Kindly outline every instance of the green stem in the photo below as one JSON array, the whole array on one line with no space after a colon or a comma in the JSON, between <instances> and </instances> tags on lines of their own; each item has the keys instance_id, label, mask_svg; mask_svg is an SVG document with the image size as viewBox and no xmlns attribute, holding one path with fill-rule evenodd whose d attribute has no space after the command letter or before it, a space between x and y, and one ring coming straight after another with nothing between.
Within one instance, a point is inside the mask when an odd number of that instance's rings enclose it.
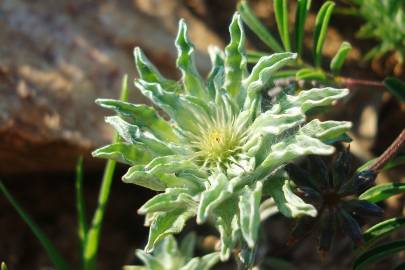
<instances>
[{"instance_id":1,"label":"green stem","mask_svg":"<svg viewBox=\"0 0 405 270\"><path fill-rule=\"evenodd\" d=\"M83 270L95 270L96 266L97 256L101 231L102 225L103 220L108 202L110 194L113 177L116 165L116 162L112 160L108 160L104 170L104 172L101 186L98 199L98 204L93 217L91 225L86 237L83 257L84 261ZM120 100L124 101L128 100L128 89L127 85L128 77L126 74L123 79L121 91ZM116 133L112 142L115 143L119 141L119 137Z\"/></svg>"},{"instance_id":2,"label":"green stem","mask_svg":"<svg viewBox=\"0 0 405 270\"><path fill-rule=\"evenodd\" d=\"M76 207L78 218L78 235L80 247L81 261L81 265L83 268L84 260L84 251L86 239L87 237L88 225L86 221L85 202L83 192L83 159L84 158L80 157L77 163L76 168L75 190L76 196Z\"/></svg>"}]
</instances>

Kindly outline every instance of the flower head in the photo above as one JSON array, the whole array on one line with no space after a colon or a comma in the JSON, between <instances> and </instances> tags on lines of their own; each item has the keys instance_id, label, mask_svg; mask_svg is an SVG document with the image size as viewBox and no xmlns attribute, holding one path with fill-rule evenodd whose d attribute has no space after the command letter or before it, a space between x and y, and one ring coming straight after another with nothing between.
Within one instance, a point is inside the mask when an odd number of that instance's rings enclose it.
<instances>
[{"instance_id":1,"label":"flower head","mask_svg":"<svg viewBox=\"0 0 405 270\"><path fill-rule=\"evenodd\" d=\"M290 177L296 184L299 192L305 201L315 206L319 215L315 217L304 217L299 220L292 233L291 242L303 237L315 230L319 231L320 236L319 243L319 249L321 253L328 252L337 233L341 232L348 236L356 244L360 244L363 240L360 226L357 219L367 216L382 215L382 209L376 205L367 201L358 199L358 195L374 184L376 174L372 171L368 170L357 172L354 175L351 170L351 160L349 150L344 150L338 154L329 170L321 158L317 157L311 157L308 170L305 170L298 166L293 164L286 165L286 169Z\"/></svg>"},{"instance_id":2,"label":"flower head","mask_svg":"<svg viewBox=\"0 0 405 270\"><path fill-rule=\"evenodd\" d=\"M96 103L113 110L119 115L105 119L117 130L124 142L106 146L95 151L94 156L110 158L132 165L123 177L124 181L162 192L148 201L139 209L139 213L146 215L146 224L151 227L146 251L150 252L158 242L168 235L180 232L188 219L197 215L197 222L202 223L208 220L219 230L221 238L221 259L226 260L235 246L241 241L245 241L251 249L255 244L260 221L259 206L263 197L273 196L282 213L291 216L316 214L313 207L305 203L291 191L290 187L278 178L274 179L269 176L281 171L287 162L308 154L330 155L335 149L327 143L346 132L351 127L349 122L328 121L322 122L316 119L306 123L305 112L315 107L326 106L348 94L348 89L325 88L302 91L295 95L280 94L270 109L265 111L261 106L262 90L271 85L273 73L294 61L297 55L293 53L279 53L262 57L249 73L244 48L244 34L240 17L235 14L230 25L231 40L224 52L217 48L210 49L212 68L205 82L197 70L193 56L194 48L187 36L187 25L180 20L176 44L178 52L177 65L183 75L180 82L165 79L137 47L134 54L139 76L135 81L136 87L158 107L163 110L169 120L165 120L151 107L141 104L126 103L115 100L99 99Z\"/></svg>"}]
</instances>

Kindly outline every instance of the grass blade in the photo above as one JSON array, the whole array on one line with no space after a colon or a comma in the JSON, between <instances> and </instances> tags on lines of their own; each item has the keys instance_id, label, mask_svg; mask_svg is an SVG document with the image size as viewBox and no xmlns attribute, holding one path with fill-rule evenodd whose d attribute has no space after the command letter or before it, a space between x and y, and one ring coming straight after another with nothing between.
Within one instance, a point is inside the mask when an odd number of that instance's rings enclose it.
<instances>
[{"instance_id":1,"label":"grass blade","mask_svg":"<svg viewBox=\"0 0 405 270\"><path fill-rule=\"evenodd\" d=\"M323 71L319 69L303 68L304 69L300 69L296 74L296 79L299 80L315 80L324 81L327 79L326 75Z\"/></svg>"},{"instance_id":2,"label":"grass blade","mask_svg":"<svg viewBox=\"0 0 405 270\"><path fill-rule=\"evenodd\" d=\"M84 260L83 256L83 252L85 245L87 235L88 227L86 219L86 210L83 192L83 159L84 158L80 157L77 163L76 168L75 190L76 196L76 207L78 219L78 235L80 247L81 263L83 264Z\"/></svg>"},{"instance_id":3,"label":"grass blade","mask_svg":"<svg viewBox=\"0 0 405 270\"><path fill-rule=\"evenodd\" d=\"M373 226L366 231L363 235L365 241L367 242L366 245L368 245L380 239L388 234L392 233L392 232L404 227L405 225L405 217L398 217L396 218L392 218L379 223Z\"/></svg>"},{"instance_id":4,"label":"grass blade","mask_svg":"<svg viewBox=\"0 0 405 270\"><path fill-rule=\"evenodd\" d=\"M330 63L330 68L333 74L337 75L340 71L349 52L350 52L352 48L349 42L343 42L340 46L337 53L336 54L333 58Z\"/></svg>"},{"instance_id":5,"label":"grass blade","mask_svg":"<svg viewBox=\"0 0 405 270\"><path fill-rule=\"evenodd\" d=\"M403 241L397 241L388 243L369 250L364 253L355 260L353 267L354 270L358 270L367 269L367 265L368 266L372 263L376 262L390 255L392 255L403 250L405 250L405 240L401 240Z\"/></svg>"},{"instance_id":6,"label":"grass blade","mask_svg":"<svg viewBox=\"0 0 405 270\"><path fill-rule=\"evenodd\" d=\"M244 23L256 34L258 38L262 40L266 45L274 51L277 52L283 52L283 48L282 47L279 43L259 20L250 8L246 1L241 1L238 6L238 10Z\"/></svg>"},{"instance_id":7,"label":"grass blade","mask_svg":"<svg viewBox=\"0 0 405 270\"><path fill-rule=\"evenodd\" d=\"M311 4L311 0L298 0L297 5L295 21L295 41L296 51L301 58L302 54L302 49L303 41L305 30L305 23L309 9Z\"/></svg>"},{"instance_id":8,"label":"grass blade","mask_svg":"<svg viewBox=\"0 0 405 270\"><path fill-rule=\"evenodd\" d=\"M392 196L400 193L405 192L405 183L385 183L387 184L383 184L377 185L367 190L358 197L362 200L366 200L373 203L376 203L386 199Z\"/></svg>"},{"instance_id":9,"label":"grass blade","mask_svg":"<svg viewBox=\"0 0 405 270\"><path fill-rule=\"evenodd\" d=\"M61 270L66 270L70 269L70 268L58 251L54 245L45 234L33 220L28 213L24 210L7 189L0 180L0 190L4 195L20 216L23 220L29 227L35 236L40 242L43 247L46 251L50 259L54 265L56 269ZM2 265L2 270L3 270L3 263Z\"/></svg>"},{"instance_id":10,"label":"grass blade","mask_svg":"<svg viewBox=\"0 0 405 270\"><path fill-rule=\"evenodd\" d=\"M99 194L98 200L98 204L93 217L92 221L91 226L88 231L83 252L84 261L83 270L95 270L100 237L102 225L106 209L108 202L113 178L116 165L116 162L112 160L108 160L105 167ZM126 74L123 79L122 84L120 99L122 101L128 101L128 77ZM117 143L120 139L116 133L113 140L113 143Z\"/></svg>"},{"instance_id":11,"label":"grass blade","mask_svg":"<svg viewBox=\"0 0 405 270\"><path fill-rule=\"evenodd\" d=\"M326 36L331 15L335 4L330 1L326 1L322 6L316 17L314 35L313 34L314 58L314 62L316 67L321 67L322 51L323 47Z\"/></svg>"},{"instance_id":12,"label":"grass blade","mask_svg":"<svg viewBox=\"0 0 405 270\"><path fill-rule=\"evenodd\" d=\"M386 79L385 77L384 84L385 86L391 93L393 95L399 100L403 102L405 102L405 83L394 77L387 77Z\"/></svg>"},{"instance_id":13,"label":"grass blade","mask_svg":"<svg viewBox=\"0 0 405 270\"><path fill-rule=\"evenodd\" d=\"M276 21L279 33L283 44L285 49L285 51L291 51L290 41L288 27L288 9L287 0L274 0L273 5L274 3L274 8Z\"/></svg>"}]
</instances>

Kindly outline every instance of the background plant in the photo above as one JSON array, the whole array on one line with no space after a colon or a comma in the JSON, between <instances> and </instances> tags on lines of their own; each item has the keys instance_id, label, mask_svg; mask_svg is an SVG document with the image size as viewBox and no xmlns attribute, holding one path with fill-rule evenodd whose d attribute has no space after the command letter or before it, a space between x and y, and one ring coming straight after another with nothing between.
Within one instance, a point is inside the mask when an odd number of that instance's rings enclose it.
<instances>
[{"instance_id":1,"label":"background plant","mask_svg":"<svg viewBox=\"0 0 405 270\"><path fill-rule=\"evenodd\" d=\"M261 40L274 52L290 51L297 52L299 59L296 63L292 64L288 72L278 73L280 77L295 77L300 80L339 81L339 78L335 78L339 73L347 56L351 49L351 45L347 42L343 42L338 51L330 63L330 72L326 71L322 66L322 53L330 20L335 4L331 1L326 1L320 9L316 17L315 27L313 33L313 38L312 51L313 59L311 63L304 62L303 55L303 41L305 33L304 28L311 4L311 0L298 0L295 15L294 29L289 29L288 12L289 14L288 1L284 0L274 0L273 3L278 32L282 45L278 41L266 28L255 15L246 1L242 1L238 7L240 13L243 20L246 24L257 36ZM261 53L256 51L249 52L249 62L256 62Z\"/></svg>"},{"instance_id":2,"label":"background plant","mask_svg":"<svg viewBox=\"0 0 405 270\"><path fill-rule=\"evenodd\" d=\"M359 11L355 13L362 17L365 22L358 32L358 37L377 40L378 44L371 49L365 56L365 60L369 60L372 58L380 58L386 54L392 54L397 62L394 68L394 72L399 75L402 73L405 54L405 5L404 1L396 0L369 0L365 1L361 0L355 0L353 1L357 6Z\"/></svg>"}]
</instances>

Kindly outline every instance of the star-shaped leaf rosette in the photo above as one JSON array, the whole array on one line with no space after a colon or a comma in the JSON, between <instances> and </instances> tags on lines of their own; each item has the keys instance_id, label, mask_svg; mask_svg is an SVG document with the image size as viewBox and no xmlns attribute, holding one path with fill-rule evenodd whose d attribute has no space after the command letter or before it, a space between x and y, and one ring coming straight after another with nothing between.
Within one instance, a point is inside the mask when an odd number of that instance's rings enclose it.
<instances>
[{"instance_id":1,"label":"star-shaped leaf rosette","mask_svg":"<svg viewBox=\"0 0 405 270\"><path fill-rule=\"evenodd\" d=\"M134 52L139 78L135 80L136 87L165 113L161 115L153 108L142 104L134 104L108 99L98 99L97 103L103 107L114 110L118 116L107 117L106 122L112 125L122 138L122 142L105 146L95 151L93 156L113 159L131 165L124 177L123 182L136 184L160 192L141 207L138 213L146 215L146 225L151 227L145 251L150 253L159 241L168 235L179 233L189 219L196 217L197 223L209 222L218 229L221 241L220 250L221 260L227 260L233 249L243 245L253 248L256 242L260 223L259 207L264 198L273 197L282 213L290 217L305 215L316 216L316 209L293 193L288 181L280 178L285 164L305 155L328 155L334 153L334 147L327 144L345 133L352 126L349 122L313 120L307 123L305 113L313 108L327 106L348 94L348 89L318 88L300 92L296 95L280 94L269 110L261 108L262 91L267 89L272 81L272 74L296 60L296 53L278 53L262 57L249 73L244 46L245 37L240 16L235 14L229 27L231 39L224 52L217 48L209 50L213 67L205 81L197 71L194 58L194 48L187 36L187 26L182 19L179 24L179 29L175 44L178 51L177 65L183 75L180 82L164 78L145 56L139 48L135 48Z\"/></svg>"}]
</instances>

